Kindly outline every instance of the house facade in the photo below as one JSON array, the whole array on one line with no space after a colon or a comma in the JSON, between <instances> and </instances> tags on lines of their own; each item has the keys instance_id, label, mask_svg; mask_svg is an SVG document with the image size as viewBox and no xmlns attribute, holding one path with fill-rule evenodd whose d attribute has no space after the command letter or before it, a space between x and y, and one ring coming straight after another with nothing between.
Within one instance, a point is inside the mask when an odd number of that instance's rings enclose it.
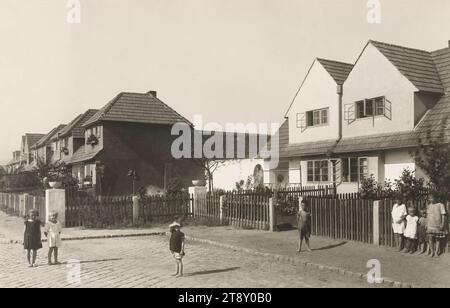
<instances>
[{"instance_id":1,"label":"house facade","mask_svg":"<svg viewBox=\"0 0 450 308\"><path fill-rule=\"evenodd\" d=\"M132 190L132 180L128 175L129 170L134 170L140 178L136 183L136 189L143 187L154 187L162 190L168 187L169 183L177 179L182 182L183 186L188 187L193 179L202 178L202 169L188 159L174 159L171 154L171 144L175 137L171 135L172 125L179 122L189 122L175 111L158 99L155 90L147 93L133 93L125 92L121 93L93 115L81 125L84 137L84 142L66 161L67 165L71 167L72 174L82 182L87 178L96 186L97 192L103 195L117 195L130 194Z\"/></svg>"},{"instance_id":2,"label":"house facade","mask_svg":"<svg viewBox=\"0 0 450 308\"><path fill-rule=\"evenodd\" d=\"M373 175L380 184L387 179L392 181L398 178L405 167L416 171L417 177L426 177L416 166L410 153L418 144L418 138L425 136L427 131L444 130L446 135L450 133L446 116L450 116L450 104L448 95L450 70L450 47L432 52L373 41L369 41L356 62L352 64L316 58L286 115L286 120L280 128L280 155L282 163L274 170L265 170L265 181L271 184L276 177L288 178L289 185L323 185L336 184L339 192L354 192L358 190L363 179Z\"/></svg>"}]
</instances>

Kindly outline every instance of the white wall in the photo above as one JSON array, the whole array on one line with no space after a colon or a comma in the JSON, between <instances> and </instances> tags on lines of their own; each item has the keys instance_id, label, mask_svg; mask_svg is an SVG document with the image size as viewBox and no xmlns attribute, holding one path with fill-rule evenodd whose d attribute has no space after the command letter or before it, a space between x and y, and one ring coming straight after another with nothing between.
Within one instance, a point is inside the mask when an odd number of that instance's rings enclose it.
<instances>
[{"instance_id":1,"label":"white wall","mask_svg":"<svg viewBox=\"0 0 450 308\"><path fill-rule=\"evenodd\" d=\"M343 117L345 114L346 104L353 104L359 100L381 96L385 96L392 104L392 121L383 116L372 118L357 119L352 123L348 124L344 119L343 124L343 138L384 133L393 133L399 131L413 130L414 126L414 92L418 90L413 84L400 73L394 65L370 43L365 50L349 75L344 85L343 104Z\"/></svg>"},{"instance_id":2,"label":"white wall","mask_svg":"<svg viewBox=\"0 0 450 308\"><path fill-rule=\"evenodd\" d=\"M312 141L338 139L338 103L337 84L329 74L319 62L315 60L307 77L288 114L289 120L289 143L314 142ZM297 113L305 113L312 110L325 108L329 107L328 121L328 125L313 127L309 127L302 132L301 128L297 128Z\"/></svg>"},{"instance_id":3,"label":"white wall","mask_svg":"<svg viewBox=\"0 0 450 308\"><path fill-rule=\"evenodd\" d=\"M253 175L255 167L259 164L264 167L264 159L244 159L240 160L234 160L228 161L221 163L214 173L213 175L214 189L223 189L228 190L235 189L236 185L234 184L242 180L246 181L249 176Z\"/></svg>"},{"instance_id":4,"label":"white wall","mask_svg":"<svg viewBox=\"0 0 450 308\"><path fill-rule=\"evenodd\" d=\"M393 181L399 178L402 172L406 167L413 171L415 170L415 164L413 158L409 155L408 150L389 150L391 151L386 151L385 156L385 163L384 167L385 171L385 178Z\"/></svg>"}]
</instances>

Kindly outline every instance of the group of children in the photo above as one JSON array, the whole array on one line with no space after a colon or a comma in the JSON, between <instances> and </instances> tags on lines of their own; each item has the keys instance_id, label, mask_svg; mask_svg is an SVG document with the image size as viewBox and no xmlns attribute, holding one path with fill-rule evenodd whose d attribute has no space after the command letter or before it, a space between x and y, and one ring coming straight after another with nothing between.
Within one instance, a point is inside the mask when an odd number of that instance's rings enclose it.
<instances>
[{"instance_id":1,"label":"group of children","mask_svg":"<svg viewBox=\"0 0 450 308\"><path fill-rule=\"evenodd\" d=\"M58 221L58 212L51 212L49 215L49 221L44 224L39 218L39 214L37 210L34 209L29 211L28 215L25 217L24 228L24 242L23 240L24 249L27 250L27 258L29 267L37 267L36 263L37 251L42 248L41 230L41 226L44 226L44 234L47 238L49 250L48 251L48 265L59 264L58 259L58 249L61 245L61 232L62 228L60 223ZM52 263L52 255L54 258L55 263Z\"/></svg>"},{"instance_id":2,"label":"group of children","mask_svg":"<svg viewBox=\"0 0 450 308\"><path fill-rule=\"evenodd\" d=\"M405 204L401 197L397 198L396 202L393 207L391 214L392 218L392 225L395 243L398 250L403 252L412 254L418 252L420 255L426 253L432 257L437 256L443 252L443 245L448 232L445 227L446 215L445 205L438 202L435 195L430 195L428 202L427 209L420 210L420 213L410 200Z\"/></svg>"}]
</instances>

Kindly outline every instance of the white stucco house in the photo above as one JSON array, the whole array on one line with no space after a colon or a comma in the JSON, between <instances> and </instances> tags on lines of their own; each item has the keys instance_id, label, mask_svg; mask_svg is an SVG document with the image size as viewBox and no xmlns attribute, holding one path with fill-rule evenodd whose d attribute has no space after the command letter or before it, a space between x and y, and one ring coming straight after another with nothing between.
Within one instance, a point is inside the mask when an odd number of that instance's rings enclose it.
<instances>
[{"instance_id":1,"label":"white stucco house","mask_svg":"<svg viewBox=\"0 0 450 308\"><path fill-rule=\"evenodd\" d=\"M288 179L289 185L321 185L336 184L340 193L357 191L363 178L373 175L381 184L387 179L393 180L399 177L402 170L408 167L416 172L416 176L424 177L423 173L416 167L410 152L418 145L418 136L424 136L429 131L445 130L446 135L450 135L450 93L450 47L431 52L374 41L369 41L354 64L322 59L315 59L285 116L285 120L279 131L280 139L280 166L271 170L265 166L265 182L272 184L279 177Z\"/></svg>"}]
</instances>

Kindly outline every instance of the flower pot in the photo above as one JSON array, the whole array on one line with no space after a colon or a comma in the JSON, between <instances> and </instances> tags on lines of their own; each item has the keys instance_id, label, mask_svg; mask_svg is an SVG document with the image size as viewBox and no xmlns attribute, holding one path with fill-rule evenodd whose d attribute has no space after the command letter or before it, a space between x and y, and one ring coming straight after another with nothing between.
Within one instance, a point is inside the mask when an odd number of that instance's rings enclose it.
<instances>
[{"instance_id":1,"label":"flower pot","mask_svg":"<svg viewBox=\"0 0 450 308\"><path fill-rule=\"evenodd\" d=\"M51 181L50 183L49 181L49 186L53 189L57 189L61 187L62 186L62 182L56 181Z\"/></svg>"},{"instance_id":2,"label":"flower pot","mask_svg":"<svg viewBox=\"0 0 450 308\"><path fill-rule=\"evenodd\" d=\"M193 180L192 183L193 185L199 187L201 186L205 186L206 184L205 180Z\"/></svg>"}]
</instances>

